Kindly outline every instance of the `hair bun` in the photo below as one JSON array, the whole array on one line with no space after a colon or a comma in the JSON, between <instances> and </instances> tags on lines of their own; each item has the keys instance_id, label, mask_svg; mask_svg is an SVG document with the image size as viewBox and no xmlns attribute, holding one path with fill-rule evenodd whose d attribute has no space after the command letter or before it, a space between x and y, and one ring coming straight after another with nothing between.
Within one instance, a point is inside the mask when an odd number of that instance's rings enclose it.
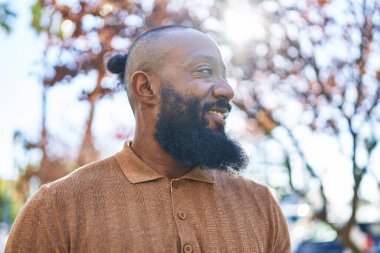
<instances>
[{"instance_id":1,"label":"hair bun","mask_svg":"<svg viewBox=\"0 0 380 253\"><path fill-rule=\"evenodd\" d=\"M127 58L127 54L123 55L117 54L109 59L106 66L108 70L112 73L117 74L122 74L125 70Z\"/></svg>"}]
</instances>

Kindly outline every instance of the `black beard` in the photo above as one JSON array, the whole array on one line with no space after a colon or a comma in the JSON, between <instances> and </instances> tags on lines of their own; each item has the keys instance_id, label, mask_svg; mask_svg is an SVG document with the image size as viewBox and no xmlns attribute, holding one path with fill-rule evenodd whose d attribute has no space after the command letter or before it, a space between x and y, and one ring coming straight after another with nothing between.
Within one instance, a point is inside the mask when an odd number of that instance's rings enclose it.
<instances>
[{"instance_id":1,"label":"black beard","mask_svg":"<svg viewBox=\"0 0 380 253\"><path fill-rule=\"evenodd\" d=\"M231 139L224 131L224 127L220 123L215 131L209 128L205 115L212 106L224 107L231 111L231 105L224 100L220 100L215 103L206 103L201 109L201 103L199 99L195 98L186 98L176 92L169 83L162 83L160 92L161 96L161 105L157 123L156 124L156 132L155 136L163 149L184 166L192 168L199 166L205 168L210 168L224 170L231 169L239 171L245 168L248 162L248 158L244 151L236 141Z\"/></svg>"}]
</instances>

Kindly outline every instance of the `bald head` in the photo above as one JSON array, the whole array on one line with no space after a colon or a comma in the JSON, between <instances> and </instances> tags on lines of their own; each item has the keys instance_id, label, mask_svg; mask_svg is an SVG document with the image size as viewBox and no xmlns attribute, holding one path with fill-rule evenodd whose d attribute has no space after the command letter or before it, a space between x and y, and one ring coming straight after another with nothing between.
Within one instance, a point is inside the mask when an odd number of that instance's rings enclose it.
<instances>
[{"instance_id":1,"label":"bald head","mask_svg":"<svg viewBox=\"0 0 380 253\"><path fill-rule=\"evenodd\" d=\"M163 64L162 59L165 54L168 46L168 42L172 40L170 35L175 32L182 31L193 31L200 32L188 27L182 26L173 25L175 26L165 26L156 28L146 32L138 37L132 45L129 52L125 71L124 82L127 86L129 99L131 103L132 109L134 106L134 99L130 85L132 81L133 74L137 71L143 71L149 74L153 73L157 74Z\"/></svg>"},{"instance_id":2,"label":"bald head","mask_svg":"<svg viewBox=\"0 0 380 253\"><path fill-rule=\"evenodd\" d=\"M185 61L188 55L184 55L180 57L172 52L180 50L179 51L185 52L188 46L197 45L200 40L205 40L209 42L206 48L212 48L220 53L215 42L212 40L204 33L189 27L173 25L175 26L165 26L153 29L144 33L137 38L130 48L128 55L122 56L114 56L108 63L107 68L112 72L118 74L121 80L126 86L129 99L133 110L135 106L135 98L132 86L133 81L133 77L136 72L141 71L149 75L154 75L158 77L162 77L162 69L169 64L180 61ZM202 53L202 48L199 48L199 53ZM170 56L176 55L175 58Z\"/></svg>"},{"instance_id":3,"label":"bald head","mask_svg":"<svg viewBox=\"0 0 380 253\"><path fill-rule=\"evenodd\" d=\"M164 26L149 31L145 33L138 37L131 47L128 55L128 59L126 67L126 73L127 73L125 82L129 83L130 79L135 71L140 70L144 71L148 73L158 68L157 60L162 54L163 47L170 38L169 34L175 31L188 30L192 30L194 29L182 26Z\"/></svg>"}]
</instances>

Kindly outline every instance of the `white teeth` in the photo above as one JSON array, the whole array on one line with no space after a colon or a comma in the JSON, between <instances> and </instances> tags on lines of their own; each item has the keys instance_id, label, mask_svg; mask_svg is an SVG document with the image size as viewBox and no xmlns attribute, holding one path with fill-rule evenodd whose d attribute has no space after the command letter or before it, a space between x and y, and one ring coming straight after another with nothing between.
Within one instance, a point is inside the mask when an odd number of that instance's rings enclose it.
<instances>
[{"instance_id":1,"label":"white teeth","mask_svg":"<svg viewBox=\"0 0 380 253\"><path fill-rule=\"evenodd\" d=\"M223 114L219 112L215 111L210 111L210 113L212 113L216 115L217 115L223 119L225 119L227 117L227 113Z\"/></svg>"}]
</instances>

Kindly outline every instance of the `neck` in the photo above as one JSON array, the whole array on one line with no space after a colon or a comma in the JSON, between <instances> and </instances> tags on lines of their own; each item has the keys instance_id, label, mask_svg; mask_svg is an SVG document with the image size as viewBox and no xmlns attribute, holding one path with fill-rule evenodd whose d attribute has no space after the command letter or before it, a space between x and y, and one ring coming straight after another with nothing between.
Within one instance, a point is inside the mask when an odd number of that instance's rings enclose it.
<instances>
[{"instance_id":1,"label":"neck","mask_svg":"<svg viewBox=\"0 0 380 253\"><path fill-rule=\"evenodd\" d=\"M186 174L191 168L184 166L180 163L171 157L161 146L156 139L154 135L155 130L152 124L145 128L137 123L136 128L135 135L131 147L135 154L146 164L151 168L161 174L169 178L178 178Z\"/></svg>"}]
</instances>

